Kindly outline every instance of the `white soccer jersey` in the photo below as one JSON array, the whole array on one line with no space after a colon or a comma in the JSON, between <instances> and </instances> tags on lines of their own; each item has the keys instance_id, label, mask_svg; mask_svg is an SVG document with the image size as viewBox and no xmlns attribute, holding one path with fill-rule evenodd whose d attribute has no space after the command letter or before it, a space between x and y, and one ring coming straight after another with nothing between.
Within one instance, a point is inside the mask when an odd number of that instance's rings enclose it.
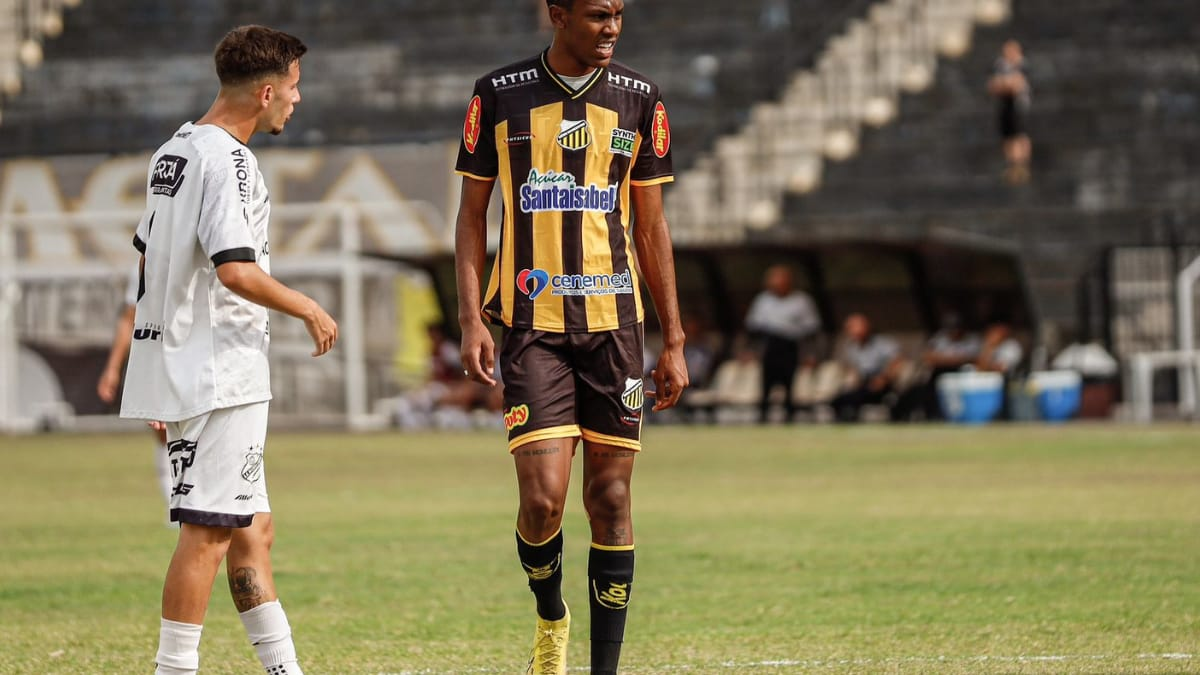
<instances>
[{"instance_id":1,"label":"white soccer jersey","mask_svg":"<svg viewBox=\"0 0 1200 675\"><path fill-rule=\"evenodd\" d=\"M120 416L173 422L185 420L210 411L271 399L267 353L269 341L268 310L234 294L221 283L215 270L219 264L236 261L255 262L269 274L268 218L269 202L265 184L251 150L218 126L185 124L152 157L147 190L147 205L133 242L145 258Z\"/></svg>"}]
</instances>

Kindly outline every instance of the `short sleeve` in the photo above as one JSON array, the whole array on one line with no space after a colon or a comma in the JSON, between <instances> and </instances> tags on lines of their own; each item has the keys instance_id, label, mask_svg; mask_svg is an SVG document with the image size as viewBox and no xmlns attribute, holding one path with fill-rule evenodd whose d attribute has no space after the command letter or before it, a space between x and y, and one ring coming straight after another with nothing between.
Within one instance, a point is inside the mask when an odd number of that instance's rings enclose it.
<instances>
[{"instance_id":1,"label":"short sleeve","mask_svg":"<svg viewBox=\"0 0 1200 675\"><path fill-rule=\"evenodd\" d=\"M495 92L484 77L476 82L473 95L468 104L464 120L455 172L460 175L480 180L491 181L498 176L498 157L495 140L496 101Z\"/></svg>"},{"instance_id":2,"label":"short sleeve","mask_svg":"<svg viewBox=\"0 0 1200 675\"><path fill-rule=\"evenodd\" d=\"M242 196L250 194L249 180L253 173L250 168L251 160L248 149L240 148L231 153L223 153L205 158L203 164L203 194L197 233L201 247L216 266L234 261L256 262L256 248L248 223L248 216Z\"/></svg>"},{"instance_id":3,"label":"short sleeve","mask_svg":"<svg viewBox=\"0 0 1200 675\"><path fill-rule=\"evenodd\" d=\"M666 108L656 87L652 99L654 103L648 107L639 129L640 144L630 175L631 184L635 186L643 186L659 184L674 181L671 154L671 133L669 120Z\"/></svg>"}]
</instances>

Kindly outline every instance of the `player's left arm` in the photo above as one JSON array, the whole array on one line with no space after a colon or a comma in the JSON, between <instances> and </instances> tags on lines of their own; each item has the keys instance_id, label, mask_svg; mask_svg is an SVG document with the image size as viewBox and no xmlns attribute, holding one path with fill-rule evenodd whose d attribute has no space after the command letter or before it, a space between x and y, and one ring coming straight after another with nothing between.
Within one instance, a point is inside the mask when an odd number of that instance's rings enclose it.
<instances>
[{"instance_id":1,"label":"player's left arm","mask_svg":"<svg viewBox=\"0 0 1200 675\"><path fill-rule=\"evenodd\" d=\"M661 184L631 186L635 223L633 235L641 275L650 292L662 330L663 348L652 375L655 385L655 411L668 409L677 403L683 390L690 384L683 352L685 341L678 304L672 242L663 207Z\"/></svg>"}]
</instances>

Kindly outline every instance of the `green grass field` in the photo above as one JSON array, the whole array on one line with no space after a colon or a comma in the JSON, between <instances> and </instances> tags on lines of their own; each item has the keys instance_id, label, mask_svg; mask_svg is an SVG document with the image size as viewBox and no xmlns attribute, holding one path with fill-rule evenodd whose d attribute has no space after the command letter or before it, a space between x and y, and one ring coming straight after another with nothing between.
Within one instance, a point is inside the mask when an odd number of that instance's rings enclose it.
<instances>
[{"instance_id":1,"label":"green grass field","mask_svg":"<svg viewBox=\"0 0 1200 675\"><path fill-rule=\"evenodd\" d=\"M648 428L634 487L638 567L623 664L628 672L1019 672L1200 672L1200 427L1065 426L962 429L924 427ZM519 673L532 632L532 601L512 548L516 485L499 433L354 435L273 433L268 444L268 472L278 531L275 558L278 584L307 673ZM150 673L156 644L160 582L174 542L155 493L149 435L0 437L0 673ZM200 648L203 673L259 673L221 576ZM576 482L566 519L566 598L575 611L571 662L587 670L586 528Z\"/></svg>"}]
</instances>

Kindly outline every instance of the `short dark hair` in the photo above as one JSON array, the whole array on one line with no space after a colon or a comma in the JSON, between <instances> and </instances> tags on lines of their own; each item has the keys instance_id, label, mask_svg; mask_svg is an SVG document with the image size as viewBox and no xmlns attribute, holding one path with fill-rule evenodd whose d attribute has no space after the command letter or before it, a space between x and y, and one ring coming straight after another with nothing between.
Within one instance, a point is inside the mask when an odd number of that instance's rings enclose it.
<instances>
[{"instance_id":1,"label":"short dark hair","mask_svg":"<svg viewBox=\"0 0 1200 675\"><path fill-rule=\"evenodd\" d=\"M548 8L550 7L557 6L561 7L569 11L573 8L574 0L546 0Z\"/></svg>"},{"instance_id":2,"label":"short dark hair","mask_svg":"<svg viewBox=\"0 0 1200 675\"><path fill-rule=\"evenodd\" d=\"M214 57L217 75L222 85L234 86L272 75L283 75L287 73L292 63L301 58L307 51L307 46L299 39L289 34L259 25L247 25L235 28L226 35L215 48Z\"/></svg>"}]
</instances>

